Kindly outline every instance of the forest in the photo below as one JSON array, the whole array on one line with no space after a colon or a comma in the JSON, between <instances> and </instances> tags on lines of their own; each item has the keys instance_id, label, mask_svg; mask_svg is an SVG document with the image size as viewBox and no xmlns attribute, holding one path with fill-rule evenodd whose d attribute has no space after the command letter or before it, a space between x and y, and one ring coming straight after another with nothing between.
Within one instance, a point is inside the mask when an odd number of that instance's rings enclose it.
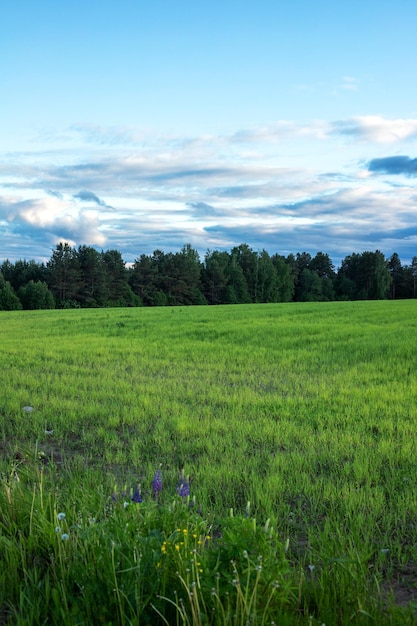
<instances>
[{"instance_id":1,"label":"forest","mask_svg":"<svg viewBox=\"0 0 417 626\"><path fill-rule=\"evenodd\" d=\"M319 251L315 256L305 252L283 256L277 253L270 255L266 250L256 251L246 244L233 247L230 251L208 250L202 261L197 251L188 243L175 253L156 250L150 255L141 254L129 268L118 250L98 251L91 246L81 245L77 248L61 241L56 247L47 263L39 263L34 260L4 261L0 266L0 310L145 306L172 306L350 300L404 299L416 297L417 256L414 256L410 265L402 265L398 254L394 253L387 259L380 250L354 253L344 258L337 270L328 254Z\"/></svg>"}]
</instances>

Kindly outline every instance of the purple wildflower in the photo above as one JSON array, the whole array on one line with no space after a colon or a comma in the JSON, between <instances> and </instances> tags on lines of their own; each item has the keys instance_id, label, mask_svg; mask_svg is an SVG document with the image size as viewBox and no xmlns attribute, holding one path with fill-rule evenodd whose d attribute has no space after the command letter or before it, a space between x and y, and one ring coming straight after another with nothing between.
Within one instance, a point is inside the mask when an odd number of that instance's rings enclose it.
<instances>
[{"instance_id":1,"label":"purple wildflower","mask_svg":"<svg viewBox=\"0 0 417 626\"><path fill-rule=\"evenodd\" d=\"M152 483L152 488L155 496L157 496L162 490L162 475L160 467L156 472Z\"/></svg>"},{"instance_id":2,"label":"purple wildflower","mask_svg":"<svg viewBox=\"0 0 417 626\"><path fill-rule=\"evenodd\" d=\"M190 494L190 492L189 483L187 479L181 486L179 493L180 496L184 498L184 497L188 497Z\"/></svg>"},{"instance_id":3,"label":"purple wildflower","mask_svg":"<svg viewBox=\"0 0 417 626\"><path fill-rule=\"evenodd\" d=\"M138 485L131 498L133 502L137 503L141 503L143 500L142 494L141 491L141 487L142 486Z\"/></svg>"},{"instance_id":4,"label":"purple wildflower","mask_svg":"<svg viewBox=\"0 0 417 626\"><path fill-rule=\"evenodd\" d=\"M177 485L177 493L183 498L188 497L190 494L189 477L188 475L186 479L184 476L184 471L182 470L181 474L180 479Z\"/></svg>"}]
</instances>

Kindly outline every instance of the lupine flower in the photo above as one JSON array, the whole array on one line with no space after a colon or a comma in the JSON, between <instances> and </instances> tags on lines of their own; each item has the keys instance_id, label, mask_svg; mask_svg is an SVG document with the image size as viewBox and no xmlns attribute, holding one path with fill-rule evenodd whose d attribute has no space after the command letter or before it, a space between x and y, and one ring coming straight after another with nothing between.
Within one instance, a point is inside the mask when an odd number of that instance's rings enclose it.
<instances>
[{"instance_id":1,"label":"lupine flower","mask_svg":"<svg viewBox=\"0 0 417 626\"><path fill-rule=\"evenodd\" d=\"M132 501L137 503L141 503L143 499L142 496L141 492L141 488L140 483L134 492L131 499L132 499Z\"/></svg>"},{"instance_id":2,"label":"lupine flower","mask_svg":"<svg viewBox=\"0 0 417 626\"><path fill-rule=\"evenodd\" d=\"M159 468L156 472L152 483L152 488L155 496L157 496L162 490L162 475L160 467L161 467L161 463Z\"/></svg>"},{"instance_id":3,"label":"lupine flower","mask_svg":"<svg viewBox=\"0 0 417 626\"><path fill-rule=\"evenodd\" d=\"M184 469L182 469L181 472L179 480L177 484L176 490L178 494L182 497L186 497L190 495L189 481L189 477L185 478L184 473Z\"/></svg>"},{"instance_id":4,"label":"lupine flower","mask_svg":"<svg viewBox=\"0 0 417 626\"><path fill-rule=\"evenodd\" d=\"M179 495L183 498L188 497L190 494L189 479L188 475L187 478L180 486L178 491Z\"/></svg>"}]
</instances>

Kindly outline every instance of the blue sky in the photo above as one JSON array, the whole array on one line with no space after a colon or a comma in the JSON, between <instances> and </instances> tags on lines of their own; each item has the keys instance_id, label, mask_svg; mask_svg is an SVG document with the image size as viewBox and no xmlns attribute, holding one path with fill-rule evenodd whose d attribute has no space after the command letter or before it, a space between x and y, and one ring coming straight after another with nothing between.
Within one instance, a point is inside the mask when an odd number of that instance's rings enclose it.
<instances>
[{"instance_id":1,"label":"blue sky","mask_svg":"<svg viewBox=\"0 0 417 626\"><path fill-rule=\"evenodd\" d=\"M388 256L397 251L404 264L417 254L417 49L415 43L417 4L413 1L355 0L345 3L323 0L261 1L117 0L1 0L0 11L0 260L25 258L45 261L59 241L119 250L127 263L156 249L175 251L188 242L203 255L207 249L228 249L241 243L273 253L328 252L337 266L348 253L379 249Z\"/></svg>"}]
</instances>

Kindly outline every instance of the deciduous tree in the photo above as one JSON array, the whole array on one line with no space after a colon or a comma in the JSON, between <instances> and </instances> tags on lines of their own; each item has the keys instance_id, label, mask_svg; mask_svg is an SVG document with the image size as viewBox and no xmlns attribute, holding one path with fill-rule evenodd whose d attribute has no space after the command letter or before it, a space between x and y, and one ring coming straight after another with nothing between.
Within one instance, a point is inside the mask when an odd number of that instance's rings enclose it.
<instances>
[{"instance_id":1,"label":"deciduous tree","mask_svg":"<svg viewBox=\"0 0 417 626\"><path fill-rule=\"evenodd\" d=\"M18 292L18 297L22 304L23 309L29 310L46 309L51 309L55 308L55 302L53 296L46 283L42 281L35 281L31 280L25 285L21 286Z\"/></svg>"},{"instance_id":2,"label":"deciduous tree","mask_svg":"<svg viewBox=\"0 0 417 626\"><path fill-rule=\"evenodd\" d=\"M6 311L15 310L20 310L22 306L20 301L9 281L5 280L1 271L0 273L0 310Z\"/></svg>"}]
</instances>

